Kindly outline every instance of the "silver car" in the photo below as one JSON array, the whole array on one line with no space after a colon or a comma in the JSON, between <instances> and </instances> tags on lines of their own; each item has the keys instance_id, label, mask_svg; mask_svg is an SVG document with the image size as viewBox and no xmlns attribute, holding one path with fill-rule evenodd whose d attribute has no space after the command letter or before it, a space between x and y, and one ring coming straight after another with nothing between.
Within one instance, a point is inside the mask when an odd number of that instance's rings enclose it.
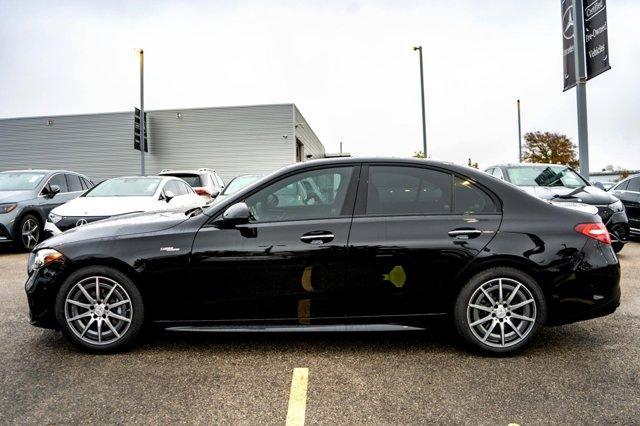
<instances>
[{"instance_id":1,"label":"silver car","mask_svg":"<svg viewBox=\"0 0 640 426\"><path fill-rule=\"evenodd\" d=\"M22 248L30 250L44 238L43 227L49 213L52 209L65 203L79 196L94 185L88 177L74 172L62 170L18 170L12 171L0 172L0 242L15 242Z\"/></svg>"}]
</instances>

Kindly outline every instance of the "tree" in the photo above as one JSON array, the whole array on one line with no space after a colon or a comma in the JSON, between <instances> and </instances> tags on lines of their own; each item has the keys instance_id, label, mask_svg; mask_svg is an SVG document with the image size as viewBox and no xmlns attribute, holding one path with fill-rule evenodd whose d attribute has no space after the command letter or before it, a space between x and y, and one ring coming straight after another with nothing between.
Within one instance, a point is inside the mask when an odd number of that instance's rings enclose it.
<instances>
[{"instance_id":1,"label":"tree","mask_svg":"<svg viewBox=\"0 0 640 426\"><path fill-rule=\"evenodd\" d=\"M473 162L471 158L469 158L468 161L468 167L470 167L478 169L479 167L478 163L477 162Z\"/></svg>"},{"instance_id":2,"label":"tree","mask_svg":"<svg viewBox=\"0 0 640 426\"><path fill-rule=\"evenodd\" d=\"M523 162L536 163L546 163L567 165L571 167L577 168L579 164L576 153L576 147L568 137L562 134L547 132L529 132L524 135L525 143L523 157Z\"/></svg>"},{"instance_id":3,"label":"tree","mask_svg":"<svg viewBox=\"0 0 640 426\"><path fill-rule=\"evenodd\" d=\"M425 157L424 153L421 149L420 151L415 151L412 157L415 158L424 159Z\"/></svg>"}]
</instances>

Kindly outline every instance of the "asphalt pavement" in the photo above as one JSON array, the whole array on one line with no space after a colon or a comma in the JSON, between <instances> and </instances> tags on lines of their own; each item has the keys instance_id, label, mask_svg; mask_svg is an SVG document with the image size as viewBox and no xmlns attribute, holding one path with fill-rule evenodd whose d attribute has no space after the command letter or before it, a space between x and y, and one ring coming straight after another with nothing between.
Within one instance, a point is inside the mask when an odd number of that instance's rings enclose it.
<instances>
[{"instance_id":1,"label":"asphalt pavement","mask_svg":"<svg viewBox=\"0 0 640 426\"><path fill-rule=\"evenodd\" d=\"M621 254L623 303L615 314L586 322L544 329L530 348L513 358L487 358L464 351L448 327L437 326L427 332L377 333L251 334L188 335L163 332L151 333L132 352L98 356L79 352L57 332L35 328L27 322L27 305L24 290L27 255L0 249L0 424L136 423L261 424L284 424L287 415L294 368L308 369L305 418L307 424L408 424L427 423L504 424L640 424L640 243L629 243Z\"/></svg>"}]
</instances>

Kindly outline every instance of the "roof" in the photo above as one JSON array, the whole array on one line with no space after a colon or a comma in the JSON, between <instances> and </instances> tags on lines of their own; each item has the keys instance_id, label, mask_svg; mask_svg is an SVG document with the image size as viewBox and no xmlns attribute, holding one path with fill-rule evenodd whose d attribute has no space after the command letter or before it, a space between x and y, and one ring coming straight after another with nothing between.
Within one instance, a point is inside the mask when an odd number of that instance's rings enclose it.
<instances>
[{"instance_id":1,"label":"roof","mask_svg":"<svg viewBox=\"0 0 640 426\"><path fill-rule=\"evenodd\" d=\"M8 170L0 171L0 173L12 172L31 173L43 173L47 174L58 173L67 173L81 175L87 177L83 174L78 172L68 170L60 169L18 169L14 170Z\"/></svg>"}]
</instances>

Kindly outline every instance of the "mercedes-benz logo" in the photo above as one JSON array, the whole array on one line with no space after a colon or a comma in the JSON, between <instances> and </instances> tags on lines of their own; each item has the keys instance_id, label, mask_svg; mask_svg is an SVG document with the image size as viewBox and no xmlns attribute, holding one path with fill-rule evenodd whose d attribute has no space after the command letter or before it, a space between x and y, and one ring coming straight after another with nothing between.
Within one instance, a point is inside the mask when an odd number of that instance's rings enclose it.
<instances>
[{"instance_id":1,"label":"mercedes-benz logo","mask_svg":"<svg viewBox=\"0 0 640 426\"><path fill-rule=\"evenodd\" d=\"M574 35L573 7L573 5L568 6L563 15L563 37L568 40L573 39Z\"/></svg>"},{"instance_id":2,"label":"mercedes-benz logo","mask_svg":"<svg viewBox=\"0 0 640 426\"><path fill-rule=\"evenodd\" d=\"M87 224L87 220L85 219L79 219L76 223L76 227L83 226L81 225L85 225Z\"/></svg>"}]
</instances>

